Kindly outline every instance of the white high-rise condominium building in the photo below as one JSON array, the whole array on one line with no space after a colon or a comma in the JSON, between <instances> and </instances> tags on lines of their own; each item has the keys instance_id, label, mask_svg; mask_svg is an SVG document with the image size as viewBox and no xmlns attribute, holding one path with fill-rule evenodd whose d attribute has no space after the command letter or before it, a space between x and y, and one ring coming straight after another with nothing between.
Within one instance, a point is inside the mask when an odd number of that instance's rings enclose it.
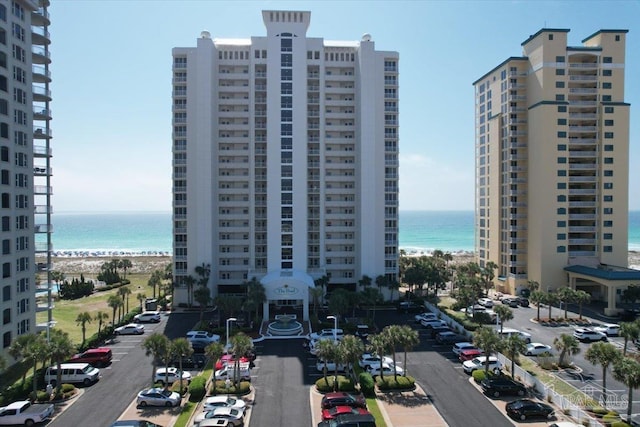
<instances>
[{"instance_id":1,"label":"white high-rise condominium building","mask_svg":"<svg viewBox=\"0 0 640 427\"><path fill-rule=\"evenodd\" d=\"M538 282L542 291L568 286L588 292L592 299L607 301L607 313L614 313L622 290L631 283L640 279L640 273L627 269L628 246L629 114L630 105L624 99L626 30L600 30L584 39L580 47L567 44L569 29L542 29L522 43L523 57L510 57L475 82L476 152L476 248L481 268L494 263L497 267L495 284L500 291L513 293L529 286L530 281Z\"/></svg>"},{"instance_id":2,"label":"white high-rise condominium building","mask_svg":"<svg viewBox=\"0 0 640 427\"><path fill-rule=\"evenodd\" d=\"M307 36L311 13L303 11L262 11L267 36L242 39L214 39L204 30L193 48L173 48L173 214L175 303L189 303L193 281L199 282L203 271L212 296L223 294L244 295L246 281L260 279L266 290L265 316L282 307L297 307L304 318L308 317L309 288L314 287L314 279L329 278L329 287L356 288L364 275L378 281L398 279L398 52L377 51L370 35L364 35L360 41L333 41Z\"/></svg>"},{"instance_id":3,"label":"white high-rise condominium building","mask_svg":"<svg viewBox=\"0 0 640 427\"><path fill-rule=\"evenodd\" d=\"M18 335L36 332L35 315L37 309L36 298L36 275L38 271L46 283L51 264L51 221L50 214L51 190L50 109L49 36L48 0L15 0L0 2L0 215L1 219L0 238L2 245L0 285L2 289L0 335L2 339L0 354L8 358L5 352ZM51 322L50 304L43 304L42 309L47 311ZM36 264L36 253L47 261Z\"/></svg>"}]
</instances>

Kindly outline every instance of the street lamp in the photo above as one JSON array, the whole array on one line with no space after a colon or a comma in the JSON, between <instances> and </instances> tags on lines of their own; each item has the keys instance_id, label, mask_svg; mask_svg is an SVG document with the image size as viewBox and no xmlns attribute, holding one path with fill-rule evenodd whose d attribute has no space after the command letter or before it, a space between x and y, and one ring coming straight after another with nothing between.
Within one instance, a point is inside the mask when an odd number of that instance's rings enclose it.
<instances>
[{"instance_id":1,"label":"street lamp","mask_svg":"<svg viewBox=\"0 0 640 427\"><path fill-rule=\"evenodd\" d=\"M229 336L230 322L237 321L237 318L231 317L226 320L226 338L225 347L229 348L228 347L229 345Z\"/></svg>"},{"instance_id":2,"label":"street lamp","mask_svg":"<svg viewBox=\"0 0 640 427\"><path fill-rule=\"evenodd\" d=\"M337 340L337 324L338 320L337 316L329 315L331 316L327 316L327 320L332 319L334 320L334 328L333 332L334 338L334 342L338 341Z\"/></svg>"}]
</instances>

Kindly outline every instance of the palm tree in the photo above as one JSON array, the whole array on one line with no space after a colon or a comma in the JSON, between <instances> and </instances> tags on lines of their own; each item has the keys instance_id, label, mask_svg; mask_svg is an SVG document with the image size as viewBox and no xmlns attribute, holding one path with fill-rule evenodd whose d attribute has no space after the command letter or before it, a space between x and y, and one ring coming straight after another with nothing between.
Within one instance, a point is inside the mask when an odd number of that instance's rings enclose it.
<instances>
[{"instance_id":1,"label":"palm tree","mask_svg":"<svg viewBox=\"0 0 640 427\"><path fill-rule=\"evenodd\" d=\"M567 319L568 304L573 301L574 301L575 297L575 292L572 288L568 287L564 287L557 290L556 294L559 301L563 304L564 308L564 318Z\"/></svg>"},{"instance_id":2,"label":"palm tree","mask_svg":"<svg viewBox=\"0 0 640 427\"><path fill-rule=\"evenodd\" d=\"M157 361L166 359L170 353L170 340L163 334L156 332L146 337L142 344L142 347L145 351L145 356L152 356L152 368L151 385L155 385L155 374L157 367Z\"/></svg>"},{"instance_id":3,"label":"palm tree","mask_svg":"<svg viewBox=\"0 0 640 427\"><path fill-rule=\"evenodd\" d=\"M606 409L606 399L607 395L606 382L606 376L609 366L616 363L623 357L619 350L612 344L607 342L596 342L589 347L585 354L585 359L594 365L600 364L602 366L603 390L602 397L604 405L603 405Z\"/></svg>"},{"instance_id":4,"label":"palm tree","mask_svg":"<svg viewBox=\"0 0 640 427\"><path fill-rule=\"evenodd\" d=\"M309 294L312 300L314 308L314 315L316 319L318 316L318 307L320 300L323 295L323 289L317 286L313 288L309 288Z\"/></svg>"},{"instance_id":5,"label":"palm tree","mask_svg":"<svg viewBox=\"0 0 640 427\"><path fill-rule=\"evenodd\" d=\"M630 420L632 411L633 397L633 390L640 387L640 362L630 358L624 357L614 364L613 371L614 378L623 383L628 387L628 393L627 420Z\"/></svg>"},{"instance_id":6,"label":"palm tree","mask_svg":"<svg viewBox=\"0 0 640 427\"><path fill-rule=\"evenodd\" d=\"M153 290L153 297L155 300L156 296L156 288L160 286L162 281L163 274L162 271L158 270L154 270L148 280L148 286L151 286Z\"/></svg>"},{"instance_id":7,"label":"palm tree","mask_svg":"<svg viewBox=\"0 0 640 427\"><path fill-rule=\"evenodd\" d=\"M209 287L201 286L195 290L194 295L196 302L198 302L200 311L200 322L202 322L204 317L204 312L210 301L211 301L210 291Z\"/></svg>"},{"instance_id":8,"label":"palm tree","mask_svg":"<svg viewBox=\"0 0 640 427\"><path fill-rule=\"evenodd\" d=\"M373 348L375 353L379 356L381 360L380 364L382 365L382 359L389 349L390 345L387 334L379 333L380 334L369 335L368 339L371 347ZM380 377L383 382L384 380L384 373L382 367L380 366Z\"/></svg>"},{"instance_id":9,"label":"palm tree","mask_svg":"<svg viewBox=\"0 0 640 427\"><path fill-rule=\"evenodd\" d=\"M571 335L565 334L561 334L560 336L555 338L553 342L555 349L560 353L558 362L561 367L568 366L565 360L566 355L572 356L578 354L580 351L579 343L577 339Z\"/></svg>"},{"instance_id":10,"label":"palm tree","mask_svg":"<svg viewBox=\"0 0 640 427\"><path fill-rule=\"evenodd\" d=\"M419 332L415 330L408 325L401 325L399 332L399 345L403 348L404 356L404 375L407 376L407 352L412 350L415 346L419 344L420 340L419 336Z\"/></svg>"},{"instance_id":11,"label":"palm tree","mask_svg":"<svg viewBox=\"0 0 640 427\"><path fill-rule=\"evenodd\" d=\"M386 337L387 342L392 354L394 369L394 380L398 381L397 380L397 372L395 368L396 364L396 348L400 345L402 338L403 331L401 325L389 325L384 328L382 332Z\"/></svg>"},{"instance_id":12,"label":"palm tree","mask_svg":"<svg viewBox=\"0 0 640 427\"><path fill-rule=\"evenodd\" d=\"M241 298L235 295L225 294L218 294L214 299L215 303L219 308L225 315L227 317L234 317L234 313L239 310L240 310L242 306L242 302Z\"/></svg>"},{"instance_id":13,"label":"palm tree","mask_svg":"<svg viewBox=\"0 0 640 427\"><path fill-rule=\"evenodd\" d=\"M496 353L502 349L503 345L502 341L497 333L494 329L484 326L477 329L474 335L473 342L477 347L483 350L486 357L485 366L485 374L488 375L489 363L489 358L492 354Z\"/></svg>"},{"instance_id":14,"label":"palm tree","mask_svg":"<svg viewBox=\"0 0 640 427\"><path fill-rule=\"evenodd\" d=\"M143 303L146 299L146 295L143 293L139 293L135 296L138 301L140 305L140 309L142 313L143 309Z\"/></svg>"},{"instance_id":15,"label":"palm tree","mask_svg":"<svg viewBox=\"0 0 640 427\"><path fill-rule=\"evenodd\" d=\"M262 306L267 300L266 295L266 291L264 286L257 278L253 277L247 284L246 287L247 293L246 298L246 304L250 307L254 308L255 312L254 319L258 319L259 315L259 311Z\"/></svg>"},{"instance_id":16,"label":"palm tree","mask_svg":"<svg viewBox=\"0 0 640 427\"><path fill-rule=\"evenodd\" d=\"M574 294L574 302L578 303L579 307L579 319L582 319L582 312L583 304L588 303L591 299L591 295L587 292L583 290L576 290Z\"/></svg>"},{"instance_id":17,"label":"palm tree","mask_svg":"<svg viewBox=\"0 0 640 427\"><path fill-rule=\"evenodd\" d=\"M108 314L104 312L100 311L95 314L94 319L98 321L98 335L100 334L103 321L108 321Z\"/></svg>"},{"instance_id":18,"label":"palm tree","mask_svg":"<svg viewBox=\"0 0 640 427\"><path fill-rule=\"evenodd\" d=\"M336 360L337 356L338 348L337 343L333 340L326 339L322 339L317 342L317 352L316 354L319 360L322 360L324 364L323 370L323 374L326 386L329 386L327 374L327 361L331 360L337 364ZM334 384L337 383L337 378L334 378Z\"/></svg>"},{"instance_id":19,"label":"palm tree","mask_svg":"<svg viewBox=\"0 0 640 427\"><path fill-rule=\"evenodd\" d=\"M235 356L234 367L234 384L237 386L239 382L240 370L240 361L241 357L249 352L253 347L253 343L251 338L242 332L239 332L229 339L232 345L232 350Z\"/></svg>"},{"instance_id":20,"label":"palm tree","mask_svg":"<svg viewBox=\"0 0 640 427\"><path fill-rule=\"evenodd\" d=\"M544 302L548 305L548 309L549 315L548 314L549 320L551 320L552 306L557 303L558 303L559 299L558 295L557 294L549 292L545 294L545 300Z\"/></svg>"},{"instance_id":21,"label":"palm tree","mask_svg":"<svg viewBox=\"0 0 640 427\"><path fill-rule=\"evenodd\" d=\"M193 287L196 282L196 280L193 276L189 275L184 278L184 284L185 284L187 288L188 298L187 302L188 306L192 306L192 299Z\"/></svg>"},{"instance_id":22,"label":"palm tree","mask_svg":"<svg viewBox=\"0 0 640 427\"><path fill-rule=\"evenodd\" d=\"M493 285L493 280L495 277L495 270L499 267L496 263L492 261L488 261L485 266L482 272L483 280L485 287L485 292L488 297L489 290Z\"/></svg>"},{"instance_id":23,"label":"palm tree","mask_svg":"<svg viewBox=\"0 0 640 427\"><path fill-rule=\"evenodd\" d=\"M131 289L127 286L123 286L118 289L118 294L122 297L125 308L124 312L127 313L129 312L129 297L132 293Z\"/></svg>"},{"instance_id":24,"label":"palm tree","mask_svg":"<svg viewBox=\"0 0 640 427\"><path fill-rule=\"evenodd\" d=\"M86 334L86 324L92 322L93 318L89 312L82 312L77 315L76 319L76 323L77 325L81 325L82 335L82 343L84 346Z\"/></svg>"},{"instance_id":25,"label":"palm tree","mask_svg":"<svg viewBox=\"0 0 640 427\"><path fill-rule=\"evenodd\" d=\"M532 292L537 291L540 287L540 286L539 282L533 280L529 280L527 284L528 284L528 289Z\"/></svg>"},{"instance_id":26,"label":"palm tree","mask_svg":"<svg viewBox=\"0 0 640 427\"><path fill-rule=\"evenodd\" d=\"M214 367L212 374L213 386L213 393L216 394L216 384L215 363L221 358L224 353L224 346L219 342L214 342L205 347L205 353L206 357L213 361Z\"/></svg>"},{"instance_id":27,"label":"palm tree","mask_svg":"<svg viewBox=\"0 0 640 427\"><path fill-rule=\"evenodd\" d=\"M58 391L60 390L62 373L61 365L63 361L69 358L76 350L76 348L72 342L68 334L58 329L50 329L49 342L47 346L47 351L52 361L56 363L57 369L56 387Z\"/></svg>"},{"instance_id":28,"label":"palm tree","mask_svg":"<svg viewBox=\"0 0 640 427\"><path fill-rule=\"evenodd\" d=\"M179 369L182 374L183 368L183 358L188 357L192 355L194 351L192 346L187 338L175 338L171 343L171 353L179 358ZM182 396L183 388L183 382L182 375L180 375L180 393Z\"/></svg>"},{"instance_id":29,"label":"palm tree","mask_svg":"<svg viewBox=\"0 0 640 427\"><path fill-rule=\"evenodd\" d=\"M116 295L110 295L107 301L107 305L112 308L112 327L115 327L115 321L116 311L120 305L121 303L121 298Z\"/></svg>"},{"instance_id":30,"label":"palm tree","mask_svg":"<svg viewBox=\"0 0 640 427\"><path fill-rule=\"evenodd\" d=\"M515 361L519 354L525 352L527 348L526 343L523 338L516 334L511 334L505 341L503 350L511 361L511 374L513 379L515 379Z\"/></svg>"},{"instance_id":31,"label":"palm tree","mask_svg":"<svg viewBox=\"0 0 640 427\"><path fill-rule=\"evenodd\" d=\"M640 325L637 320L633 322L624 322L620 323L619 335L624 338L623 356L626 356L627 349L629 340L633 342L639 338L640 338Z\"/></svg>"},{"instance_id":32,"label":"palm tree","mask_svg":"<svg viewBox=\"0 0 640 427\"><path fill-rule=\"evenodd\" d=\"M364 353L364 345L361 339L355 336L351 335L345 335L339 344L339 348L344 360L347 365L347 370L351 370L351 372L356 384L358 383L354 367L357 362L360 355Z\"/></svg>"},{"instance_id":33,"label":"palm tree","mask_svg":"<svg viewBox=\"0 0 640 427\"><path fill-rule=\"evenodd\" d=\"M23 359L31 362L33 367L33 381L34 393L37 389L37 376L36 374L38 361L43 360L48 353L46 348L47 344L45 338L40 334L35 334L34 333L19 335L11 344L7 352L16 360ZM22 383L26 382L26 375L27 371L25 370L23 376Z\"/></svg>"},{"instance_id":34,"label":"palm tree","mask_svg":"<svg viewBox=\"0 0 640 427\"><path fill-rule=\"evenodd\" d=\"M502 304L503 305L495 305L494 310L497 315L500 322L500 332L502 335L504 323L508 321L513 319L514 315L512 310L506 305Z\"/></svg>"},{"instance_id":35,"label":"palm tree","mask_svg":"<svg viewBox=\"0 0 640 427\"><path fill-rule=\"evenodd\" d=\"M536 290L531 293L529 298L531 302L535 304L537 308L537 315L536 320L540 321L540 306L544 303L546 294L538 290Z\"/></svg>"},{"instance_id":36,"label":"palm tree","mask_svg":"<svg viewBox=\"0 0 640 427\"><path fill-rule=\"evenodd\" d=\"M123 280L126 279L127 270L133 267L132 262L128 259L123 259L119 261L118 266L119 268L123 270Z\"/></svg>"}]
</instances>

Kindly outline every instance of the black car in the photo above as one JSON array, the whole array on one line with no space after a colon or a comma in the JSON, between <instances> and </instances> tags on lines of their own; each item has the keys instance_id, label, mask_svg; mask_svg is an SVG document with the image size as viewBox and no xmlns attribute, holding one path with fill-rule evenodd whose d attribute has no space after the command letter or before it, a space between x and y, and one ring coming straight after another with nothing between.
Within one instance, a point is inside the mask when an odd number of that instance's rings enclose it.
<instances>
[{"instance_id":1,"label":"black car","mask_svg":"<svg viewBox=\"0 0 640 427\"><path fill-rule=\"evenodd\" d=\"M182 369L198 369L204 367L207 361L207 357L204 354L198 353L182 358ZM180 359L176 358L170 362L168 366L180 367Z\"/></svg>"},{"instance_id":2,"label":"black car","mask_svg":"<svg viewBox=\"0 0 640 427\"><path fill-rule=\"evenodd\" d=\"M501 303L507 305L512 308L516 308L519 307L519 303L518 298L503 298L501 301Z\"/></svg>"},{"instance_id":3,"label":"black car","mask_svg":"<svg viewBox=\"0 0 640 427\"><path fill-rule=\"evenodd\" d=\"M436 337L440 332L444 332L451 331L451 329L447 326L438 326L430 329L430 334L431 338L436 338Z\"/></svg>"},{"instance_id":4,"label":"black car","mask_svg":"<svg viewBox=\"0 0 640 427\"><path fill-rule=\"evenodd\" d=\"M502 377L498 378L487 378L481 381L481 387L486 394L494 397L498 397L502 395L511 395L524 396L527 392L526 388L523 384L506 377Z\"/></svg>"},{"instance_id":5,"label":"black car","mask_svg":"<svg viewBox=\"0 0 640 427\"><path fill-rule=\"evenodd\" d=\"M521 399L510 402L506 406L506 412L511 417L523 421L530 418L551 418L554 414L554 409L550 406L546 404L528 399Z\"/></svg>"},{"instance_id":6,"label":"black car","mask_svg":"<svg viewBox=\"0 0 640 427\"><path fill-rule=\"evenodd\" d=\"M362 339L366 339L369 335L370 331L370 329L368 325L357 325L355 333L355 337L356 336Z\"/></svg>"},{"instance_id":7,"label":"black car","mask_svg":"<svg viewBox=\"0 0 640 427\"><path fill-rule=\"evenodd\" d=\"M452 331L444 331L438 333L435 338L439 344L452 344L465 341L467 339L459 335Z\"/></svg>"},{"instance_id":8,"label":"black car","mask_svg":"<svg viewBox=\"0 0 640 427\"><path fill-rule=\"evenodd\" d=\"M525 307L529 307L530 302L529 301L527 298L523 297L517 297L517 300L520 306Z\"/></svg>"},{"instance_id":9,"label":"black car","mask_svg":"<svg viewBox=\"0 0 640 427\"><path fill-rule=\"evenodd\" d=\"M420 303L412 301L403 301L398 304L397 309L398 312L409 313L420 313L420 312L424 311L424 305Z\"/></svg>"},{"instance_id":10,"label":"black car","mask_svg":"<svg viewBox=\"0 0 640 427\"><path fill-rule=\"evenodd\" d=\"M321 405L322 409L332 408L336 406L347 406L365 408L366 410L366 400L362 394L353 394L345 392L334 392L332 393L328 393L324 395L321 401Z\"/></svg>"}]
</instances>

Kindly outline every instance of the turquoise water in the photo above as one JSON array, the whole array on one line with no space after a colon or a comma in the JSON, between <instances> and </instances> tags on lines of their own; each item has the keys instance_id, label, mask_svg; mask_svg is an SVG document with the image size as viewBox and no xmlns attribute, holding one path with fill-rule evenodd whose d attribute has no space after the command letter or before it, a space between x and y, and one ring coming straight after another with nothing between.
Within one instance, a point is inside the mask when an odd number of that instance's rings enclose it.
<instances>
[{"instance_id":1,"label":"turquoise water","mask_svg":"<svg viewBox=\"0 0 640 427\"><path fill-rule=\"evenodd\" d=\"M154 254L172 254L172 240L171 213L67 213L53 215L54 234L52 243L57 254L75 255L104 254L108 255L149 253ZM400 247L409 253L438 249L451 252L474 250L474 213L470 211L400 211L399 236ZM629 250L640 250L640 211L632 211L629 216Z\"/></svg>"}]
</instances>

